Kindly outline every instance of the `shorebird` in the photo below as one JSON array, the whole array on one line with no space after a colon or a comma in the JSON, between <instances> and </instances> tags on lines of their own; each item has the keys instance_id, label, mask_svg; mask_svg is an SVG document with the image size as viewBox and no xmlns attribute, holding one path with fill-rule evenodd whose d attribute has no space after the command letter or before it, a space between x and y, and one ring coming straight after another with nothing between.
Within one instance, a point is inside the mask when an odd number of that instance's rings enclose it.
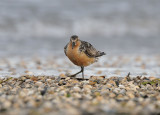
<instances>
[{"instance_id":1,"label":"shorebird","mask_svg":"<svg viewBox=\"0 0 160 115\"><path fill-rule=\"evenodd\" d=\"M100 51L97 51L90 43L80 40L78 36L77 35L73 35L73 37L72 35L69 42L64 48L65 55L70 59L71 63L72 62L76 65L81 67L81 71L78 72L70 76L71 77L75 77L77 74L82 73L83 80L84 78L84 67L88 66L93 63L97 61L98 59L98 57L105 55L105 53Z\"/></svg>"}]
</instances>

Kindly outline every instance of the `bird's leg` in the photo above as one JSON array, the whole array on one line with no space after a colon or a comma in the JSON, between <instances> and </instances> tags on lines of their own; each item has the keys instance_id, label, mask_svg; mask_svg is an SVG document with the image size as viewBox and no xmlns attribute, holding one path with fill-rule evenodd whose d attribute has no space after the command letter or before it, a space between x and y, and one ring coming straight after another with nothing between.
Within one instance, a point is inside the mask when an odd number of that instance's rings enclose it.
<instances>
[{"instance_id":1,"label":"bird's leg","mask_svg":"<svg viewBox=\"0 0 160 115\"><path fill-rule=\"evenodd\" d=\"M83 80L84 78L84 67L81 67L82 74Z\"/></svg>"},{"instance_id":2,"label":"bird's leg","mask_svg":"<svg viewBox=\"0 0 160 115\"><path fill-rule=\"evenodd\" d=\"M83 68L85 67L81 67L81 71L78 72L72 75L70 75L70 77L74 77L78 74L82 72L83 74Z\"/></svg>"}]
</instances>

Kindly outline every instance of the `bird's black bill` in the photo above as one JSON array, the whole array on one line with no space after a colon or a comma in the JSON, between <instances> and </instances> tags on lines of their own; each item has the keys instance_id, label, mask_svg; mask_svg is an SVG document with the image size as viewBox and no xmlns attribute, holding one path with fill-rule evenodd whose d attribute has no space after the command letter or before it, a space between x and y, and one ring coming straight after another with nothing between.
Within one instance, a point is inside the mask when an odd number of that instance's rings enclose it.
<instances>
[{"instance_id":1,"label":"bird's black bill","mask_svg":"<svg viewBox=\"0 0 160 115\"><path fill-rule=\"evenodd\" d=\"M72 50L74 48L75 44L75 42L72 42Z\"/></svg>"}]
</instances>

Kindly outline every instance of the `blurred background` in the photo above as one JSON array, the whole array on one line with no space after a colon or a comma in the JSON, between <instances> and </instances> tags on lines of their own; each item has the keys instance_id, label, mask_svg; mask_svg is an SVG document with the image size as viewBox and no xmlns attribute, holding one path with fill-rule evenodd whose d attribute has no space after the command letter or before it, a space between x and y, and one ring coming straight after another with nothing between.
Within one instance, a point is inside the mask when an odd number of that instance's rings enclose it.
<instances>
[{"instance_id":1,"label":"blurred background","mask_svg":"<svg viewBox=\"0 0 160 115\"><path fill-rule=\"evenodd\" d=\"M81 40L87 41L94 45L98 49L104 51L108 54L156 54L160 52L160 1L158 0L0 0L0 56L21 55L45 55L57 53L57 52L62 54L64 46L67 44L71 35L75 34L79 36Z\"/></svg>"}]
</instances>

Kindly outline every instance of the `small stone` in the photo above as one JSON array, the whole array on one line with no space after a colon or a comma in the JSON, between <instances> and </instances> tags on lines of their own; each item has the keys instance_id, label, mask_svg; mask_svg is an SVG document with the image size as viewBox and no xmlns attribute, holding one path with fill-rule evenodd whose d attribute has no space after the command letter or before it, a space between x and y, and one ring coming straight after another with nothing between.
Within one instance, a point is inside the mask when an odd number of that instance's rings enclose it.
<instances>
[{"instance_id":1,"label":"small stone","mask_svg":"<svg viewBox=\"0 0 160 115\"><path fill-rule=\"evenodd\" d=\"M70 80L70 77L68 77L64 79L67 81Z\"/></svg>"},{"instance_id":2,"label":"small stone","mask_svg":"<svg viewBox=\"0 0 160 115\"><path fill-rule=\"evenodd\" d=\"M78 92L82 91L81 90L80 88L75 86L74 88L73 86L73 91Z\"/></svg>"},{"instance_id":3,"label":"small stone","mask_svg":"<svg viewBox=\"0 0 160 115\"><path fill-rule=\"evenodd\" d=\"M97 70L97 74L102 74L102 71L100 69L98 72Z\"/></svg>"},{"instance_id":4,"label":"small stone","mask_svg":"<svg viewBox=\"0 0 160 115\"><path fill-rule=\"evenodd\" d=\"M25 81L26 80L26 76L24 76L20 77L21 80Z\"/></svg>"},{"instance_id":5,"label":"small stone","mask_svg":"<svg viewBox=\"0 0 160 115\"><path fill-rule=\"evenodd\" d=\"M132 99L133 98L135 98L135 95L131 92L127 92L126 94L128 97Z\"/></svg>"},{"instance_id":6,"label":"small stone","mask_svg":"<svg viewBox=\"0 0 160 115\"><path fill-rule=\"evenodd\" d=\"M66 85L66 81L62 80L60 80L58 84L58 85L62 86L60 85Z\"/></svg>"},{"instance_id":7,"label":"small stone","mask_svg":"<svg viewBox=\"0 0 160 115\"><path fill-rule=\"evenodd\" d=\"M160 101L160 95L159 95L155 98L158 98L156 99Z\"/></svg>"},{"instance_id":8,"label":"small stone","mask_svg":"<svg viewBox=\"0 0 160 115\"><path fill-rule=\"evenodd\" d=\"M126 106L130 108L134 108L136 105L136 103L132 101L128 101L126 105Z\"/></svg>"},{"instance_id":9,"label":"small stone","mask_svg":"<svg viewBox=\"0 0 160 115\"><path fill-rule=\"evenodd\" d=\"M27 71L24 72L30 75L32 75L34 73L30 71L25 70Z\"/></svg>"},{"instance_id":10,"label":"small stone","mask_svg":"<svg viewBox=\"0 0 160 115\"><path fill-rule=\"evenodd\" d=\"M53 82L52 81L52 79L47 79L46 81L49 83Z\"/></svg>"},{"instance_id":11,"label":"small stone","mask_svg":"<svg viewBox=\"0 0 160 115\"><path fill-rule=\"evenodd\" d=\"M31 82L33 80L29 79L25 79L27 80L24 82L28 83L26 82Z\"/></svg>"},{"instance_id":12,"label":"small stone","mask_svg":"<svg viewBox=\"0 0 160 115\"><path fill-rule=\"evenodd\" d=\"M61 96L63 96L67 95L67 92L63 90L59 92L60 97Z\"/></svg>"},{"instance_id":13,"label":"small stone","mask_svg":"<svg viewBox=\"0 0 160 115\"><path fill-rule=\"evenodd\" d=\"M117 99L123 99L124 97L124 95L120 94L117 96Z\"/></svg>"},{"instance_id":14,"label":"small stone","mask_svg":"<svg viewBox=\"0 0 160 115\"><path fill-rule=\"evenodd\" d=\"M83 89L89 89L89 90L93 87L90 85L85 85L84 84Z\"/></svg>"},{"instance_id":15,"label":"small stone","mask_svg":"<svg viewBox=\"0 0 160 115\"><path fill-rule=\"evenodd\" d=\"M12 104L11 103L10 101L5 101L3 104L4 108L10 108Z\"/></svg>"},{"instance_id":16,"label":"small stone","mask_svg":"<svg viewBox=\"0 0 160 115\"><path fill-rule=\"evenodd\" d=\"M81 98L83 96L78 93L73 93L73 97L77 98Z\"/></svg>"},{"instance_id":17,"label":"small stone","mask_svg":"<svg viewBox=\"0 0 160 115\"><path fill-rule=\"evenodd\" d=\"M23 98L26 96L26 93L23 91L21 91L19 95L22 99Z\"/></svg>"},{"instance_id":18,"label":"small stone","mask_svg":"<svg viewBox=\"0 0 160 115\"><path fill-rule=\"evenodd\" d=\"M34 76L30 78L32 81L38 81L38 77L37 77Z\"/></svg>"},{"instance_id":19,"label":"small stone","mask_svg":"<svg viewBox=\"0 0 160 115\"><path fill-rule=\"evenodd\" d=\"M125 89L121 89L119 93L125 95L126 91Z\"/></svg>"},{"instance_id":20,"label":"small stone","mask_svg":"<svg viewBox=\"0 0 160 115\"><path fill-rule=\"evenodd\" d=\"M116 97L116 94L112 93L111 94L110 92L109 97L113 98Z\"/></svg>"},{"instance_id":21,"label":"small stone","mask_svg":"<svg viewBox=\"0 0 160 115\"><path fill-rule=\"evenodd\" d=\"M113 91L113 92L118 94L119 93L121 89L117 88L116 87Z\"/></svg>"},{"instance_id":22,"label":"small stone","mask_svg":"<svg viewBox=\"0 0 160 115\"><path fill-rule=\"evenodd\" d=\"M112 88L112 85L108 83L108 84L105 85L109 88Z\"/></svg>"},{"instance_id":23,"label":"small stone","mask_svg":"<svg viewBox=\"0 0 160 115\"><path fill-rule=\"evenodd\" d=\"M119 85L119 88L124 89L125 89L125 86L123 85Z\"/></svg>"},{"instance_id":24,"label":"small stone","mask_svg":"<svg viewBox=\"0 0 160 115\"><path fill-rule=\"evenodd\" d=\"M25 87L27 88L31 88L31 85L30 84L26 84Z\"/></svg>"},{"instance_id":25,"label":"small stone","mask_svg":"<svg viewBox=\"0 0 160 115\"><path fill-rule=\"evenodd\" d=\"M97 76L90 76L90 80L97 80Z\"/></svg>"},{"instance_id":26,"label":"small stone","mask_svg":"<svg viewBox=\"0 0 160 115\"><path fill-rule=\"evenodd\" d=\"M34 93L34 91L33 90L29 90L27 94L28 95L33 95Z\"/></svg>"},{"instance_id":27,"label":"small stone","mask_svg":"<svg viewBox=\"0 0 160 115\"><path fill-rule=\"evenodd\" d=\"M78 84L79 82L80 81L76 80L73 79L71 83L74 84Z\"/></svg>"},{"instance_id":28,"label":"small stone","mask_svg":"<svg viewBox=\"0 0 160 115\"><path fill-rule=\"evenodd\" d=\"M90 83L89 82L87 79L87 81L85 80L81 82L83 83L82 84L86 85Z\"/></svg>"},{"instance_id":29,"label":"small stone","mask_svg":"<svg viewBox=\"0 0 160 115\"><path fill-rule=\"evenodd\" d=\"M34 100L30 100L27 104L28 107L36 107L36 102Z\"/></svg>"},{"instance_id":30,"label":"small stone","mask_svg":"<svg viewBox=\"0 0 160 115\"><path fill-rule=\"evenodd\" d=\"M63 73L62 72L59 76L62 78L66 78L67 76Z\"/></svg>"},{"instance_id":31,"label":"small stone","mask_svg":"<svg viewBox=\"0 0 160 115\"><path fill-rule=\"evenodd\" d=\"M98 82L92 81L94 80L89 80L89 85L94 85Z\"/></svg>"},{"instance_id":32,"label":"small stone","mask_svg":"<svg viewBox=\"0 0 160 115\"><path fill-rule=\"evenodd\" d=\"M39 87L43 85L43 83L39 81L38 80L35 84L35 86L38 86Z\"/></svg>"},{"instance_id":33,"label":"small stone","mask_svg":"<svg viewBox=\"0 0 160 115\"><path fill-rule=\"evenodd\" d=\"M52 110L53 106L51 102L45 102L43 105L45 113L46 112L50 112Z\"/></svg>"},{"instance_id":34,"label":"small stone","mask_svg":"<svg viewBox=\"0 0 160 115\"><path fill-rule=\"evenodd\" d=\"M157 79L156 77L149 77L149 78L151 81Z\"/></svg>"},{"instance_id":35,"label":"small stone","mask_svg":"<svg viewBox=\"0 0 160 115\"><path fill-rule=\"evenodd\" d=\"M96 96L100 96L101 95L100 92L94 92L95 97Z\"/></svg>"}]
</instances>

